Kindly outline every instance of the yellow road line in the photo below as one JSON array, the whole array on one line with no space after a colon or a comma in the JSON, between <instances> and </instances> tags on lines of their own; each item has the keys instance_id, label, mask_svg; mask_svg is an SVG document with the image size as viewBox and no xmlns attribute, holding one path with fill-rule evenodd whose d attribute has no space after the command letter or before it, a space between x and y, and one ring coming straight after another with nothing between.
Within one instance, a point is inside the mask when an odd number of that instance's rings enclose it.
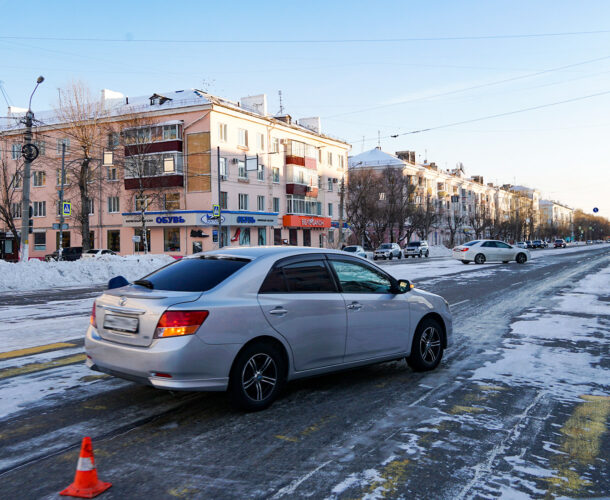
<instances>
[{"instance_id":1,"label":"yellow road line","mask_svg":"<svg viewBox=\"0 0 610 500\"><path fill-rule=\"evenodd\" d=\"M82 362L86 359L86 354L76 354L68 357L56 359L42 363L32 363L22 366L0 370L0 379L37 372L45 370Z\"/></svg>"},{"instance_id":2,"label":"yellow road line","mask_svg":"<svg viewBox=\"0 0 610 500\"><path fill-rule=\"evenodd\" d=\"M61 343L56 343L10 351L0 353L0 360L5 359L9 359L18 357L22 357L54 350L72 347L76 347L76 344L63 342L59 342Z\"/></svg>"}]
</instances>

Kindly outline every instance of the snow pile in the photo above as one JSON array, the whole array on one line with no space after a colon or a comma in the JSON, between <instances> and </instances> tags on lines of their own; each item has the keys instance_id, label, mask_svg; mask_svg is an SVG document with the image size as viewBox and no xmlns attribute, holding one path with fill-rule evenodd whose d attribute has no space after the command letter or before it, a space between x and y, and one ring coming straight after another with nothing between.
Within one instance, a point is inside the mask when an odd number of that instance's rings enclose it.
<instances>
[{"instance_id":1,"label":"snow pile","mask_svg":"<svg viewBox=\"0 0 610 500\"><path fill-rule=\"evenodd\" d=\"M433 245L429 246L430 257L451 257L452 253L452 250L448 248L443 245L436 245L432 246Z\"/></svg>"},{"instance_id":2,"label":"snow pile","mask_svg":"<svg viewBox=\"0 0 610 500\"><path fill-rule=\"evenodd\" d=\"M0 260L0 292L27 290L34 290L76 286L88 286L106 283L111 278L121 274L129 280L135 280L175 260L171 256L163 255L133 255L124 257L114 256L107 256L91 259L82 259L71 262L45 262L38 260L31 260L26 263L10 263Z\"/></svg>"}]
</instances>

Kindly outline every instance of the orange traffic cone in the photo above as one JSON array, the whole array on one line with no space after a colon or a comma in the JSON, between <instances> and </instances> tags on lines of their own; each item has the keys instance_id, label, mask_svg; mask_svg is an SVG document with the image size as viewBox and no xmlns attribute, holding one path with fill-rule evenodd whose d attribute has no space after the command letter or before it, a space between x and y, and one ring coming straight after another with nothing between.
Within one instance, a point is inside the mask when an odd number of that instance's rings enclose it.
<instances>
[{"instance_id":1,"label":"orange traffic cone","mask_svg":"<svg viewBox=\"0 0 610 500\"><path fill-rule=\"evenodd\" d=\"M95 465L91 439L90 437L85 437L82 442L81 449L76 472L74 482L60 493L60 495L84 498L93 498L111 487L113 483L103 482L98 479Z\"/></svg>"}]
</instances>

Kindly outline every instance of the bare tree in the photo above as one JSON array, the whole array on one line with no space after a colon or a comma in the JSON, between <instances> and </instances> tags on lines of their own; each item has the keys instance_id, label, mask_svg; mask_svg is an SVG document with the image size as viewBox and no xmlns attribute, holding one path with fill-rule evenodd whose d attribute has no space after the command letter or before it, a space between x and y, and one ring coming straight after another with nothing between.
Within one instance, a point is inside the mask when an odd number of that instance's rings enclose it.
<instances>
[{"instance_id":1,"label":"bare tree","mask_svg":"<svg viewBox=\"0 0 610 500\"><path fill-rule=\"evenodd\" d=\"M377 203L379 195L378 188L378 181L377 177L373 171L368 169L354 170L349 171L346 207L347 219L354 233L354 235L359 243L363 242L368 239L367 230L373 218L377 207Z\"/></svg>"},{"instance_id":2,"label":"bare tree","mask_svg":"<svg viewBox=\"0 0 610 500\"><path fill-rule=\"evenodd\" d=\"M443 213L441 217L444 220L445 226L449 233L449 239L448 244L449 248L454 248L456 240L456 235L460 228L464 225L465 221L465 217L461 214L456 212L455 207L455 203L451 203L451 208L447 208Z\"/></svg>"},{"instance_id":3,"label":"bare tree","mask_svg":"<svg viewBox=\"0 0 610 500\"><path fill-rule=\"evenodd\" d=\"M17 248L20 248L20 236L15 223L15 218L21 215L21 201L19 192L15 192L19 187L22 177L22 171L23 165L21 159L14 169L10 167L6 159L7 154L3 154L0 159L0 221L14 236ZM8 143L5 141L0 141L0 148L4 151L8 151ZM24 215L28 217L29 213Z\"/></svg>"},{"instance_id":4,"label":"bare tree","mask_svg":"<svg viewBox=\"0 0 610 500\"><path fill-rule=\"evenodd\" d=\"M468 223L472 228L474 230L476 239L480 239L484 235L485 231L492 226L492 221L488 211L484 205L479 202L475 202L473 211L469 213L467 219Z\"/></svg>"},{"instance_id":5,"label":"bare tree","mask_svg":"<svg viewBox=\"0 0 610 500\"><path fill-rule=\"evenodd\" d=\"M64 132L69 136L71 145L68 151L76 153L79 157L79 161L73 163L69 170L76 182L78 189L78 200L75 204L75 215L82 238L83 252L91 248L89 219L91 194L89 189L93 178L91 171L92 163L95 163L96 157L99 161L107 130L105 119L107 114L100 100L93 99L89 90L82 82L75 81L66 87L59 90L59 101L56 109L56 113L60 121L65 124Z\"/></svg>"},{"instance_id":6,"label":"bare tree","mask_svg":"<svg viewBox=\"0 0 610 500\"><path fill-rule=\"evenodd\" d=\"M413 216L415 231L420 238L420 239L425 240L428 236L432 227L439 221L439 214L431 197L429 194L425 199L424 203L417 207Z\"/></svg>"}]
</instances>

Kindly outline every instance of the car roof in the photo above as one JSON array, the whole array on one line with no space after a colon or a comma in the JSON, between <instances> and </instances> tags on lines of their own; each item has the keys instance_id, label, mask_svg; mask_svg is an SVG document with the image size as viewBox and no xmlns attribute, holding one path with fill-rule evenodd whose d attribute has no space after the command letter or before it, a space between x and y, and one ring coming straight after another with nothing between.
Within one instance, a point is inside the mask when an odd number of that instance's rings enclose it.
<instances>
[{"instance_id":1,"label":"car roof","mask_svg":"<svg viewBox=\"0 0 610 500\"><path fill-rule=\"evenodd\" d=\"M286 257L294 255L329 253L344 255L344 252L332 249L311 247L285 246L261 246L259 247L227 247L220 249L199 253L188 257L195 257L202 254L209 255L220 255L244 258L252 259L252 260L263 257L277 256L278 257Z\"/></svg>"}]
</instances>

